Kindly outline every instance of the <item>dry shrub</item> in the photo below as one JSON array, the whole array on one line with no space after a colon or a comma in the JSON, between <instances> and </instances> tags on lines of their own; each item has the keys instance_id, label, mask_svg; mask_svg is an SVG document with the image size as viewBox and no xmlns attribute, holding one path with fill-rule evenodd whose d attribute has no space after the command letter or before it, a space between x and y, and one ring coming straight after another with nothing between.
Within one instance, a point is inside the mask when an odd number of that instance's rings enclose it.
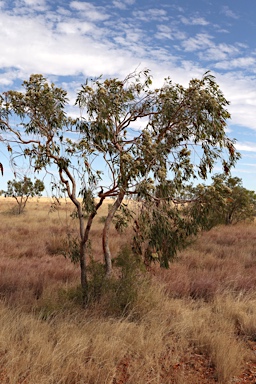
<instances>
[{"instance_id":1,"label":"dry shrub","mask_svg":"<svg viewBox=\"0 0 256 384\"><path fill-rule=\"evenodd\" d=\"M195 278L192 279L189 289L189 294L191 298L196 299L203 299L206 301L212 300L218 290L218 284L216 284L216 279L214 275L209 273L206 271L202 271L200 275Z\"/></svg>"},{"instance_id":2,"label":"dry shrub","mask_svg":"<svg viewBox=\"0 0 256 384\"><path fill-rule=\"evenodd\" d=\"M46 245L46 250L49 255L54 255L63 254L63 253L66 249L65 250L66 246L67 238L59 235L53 235L47 240Z\"/></svg>"},{"instance_id":3,"label":"dry shrub","mask_svg":"<svg viewBox=\"0 0 256 384\"><path fill-rule=\"evenodd\" d=\"M256 288L256 258L254 257L256 245L255 226L252 224L214 228L209 232L201 234L196 242L186 250L179 253L178 258L170 265L170 269L166 271L157 271L158 279L166 282L166 291L173 297L191 297L195 299L199 298L208 301L213 299L215 295L221 292L253 292ZM225 245L221 246L220 243L222 238Z\"/></svg>"},{"instance_id":4,"label":"dry shrub","mask_svg":"<svg viewBox=\"0 0 256 384\"><path fill-rule=\"evenodd\" d=\"M231 380L234 376L239 374L243 365L246 354L244 346L233 337L228 337L223 331L218 333L214 333L205 346L208 354L211 360L214 365L216 372L216 376L219 383L225 384ZM204 342L206 340L201 340Z\"/></svg>"},{"instance_id":5,"label":"dry shrub","mask_svg":"<svg viewBox=\"0 0 256 384\"><path fill-rule=\"evenodd\" d=\"M251 340L256 341L256 297L255 292L251 294L245 294L241 293L237 296L233 295L230 293L221 296L217 296L214 301L214 310L218 313L224 313L226 318L231 322L236 330L237 334L247 339Z\"/></svg>"},{"instance_id":6,"label":"dry shrub","mask_svg":"<svg viewBox=\"0 0 256 384\"><path fill-rule=\"evenodd\" d=\"M30 259L26 258L19 259L18 265L16 260L4 258L0 259L0 297L6 300L10 304L15 304L19 303L23 305L28 305L33 306L33 303L41 297L45 288L50 286L54 290L53 286L57 283L60 285L71 283L77 280L79 274L77 268L60 256L53 258L46 258L42 259L34 258Z\"/></svg>"},{"instance_id":7,"label":"dry shrub","mask_svg":"<svg viewBox=\"0 0 256 384\"><path fill-rule=\"evenodd\" d=\"M154 268L154 273L156 281L161 282L165 284L165 291L167 295L173 298L181 298L188 297L189 295L190 283L190 279L188 273L188 268L184 265L178 264L180 263L174 262L169 270L161 269L160 270L158 266Z\"/></svg>"},{"instance_id":8,"label":"dry shrub","mask_svg":"<svg viewBox=\"0 0 256 384\"><path fill-rule=\"evenodd\" d=\"M89 304L98 310L104 316L113 316L116 318L123 317L137 320L155 304L151 296L150 281L149 277L146 273L146 268L139 258L134 255L129 247L123 246L114 260L112 261L115 269L113 275L110 279L105 276L105 269L104 265L92 259L88 266L89 288L88 287Z\"/></svg>"},{"instance_id":9,"label":"dry shrub","mask_svg":"<svg viewBox=\"0 0 256 384\"><path fill-rule=\"evenodd\" d=\"M220 383L228 383L231 378L240 372L242 366L246 355L245 348L242 342L237 339L235 329L234 323L229 321L224 312L216 312L211 304L206 304L202 302L192 302L187 304L186 308L184 307L173 325L173 332L181 337L186 339L197 348L199 352L208 356L215 369L216 377Z\"/></svg>"}]
</instances>

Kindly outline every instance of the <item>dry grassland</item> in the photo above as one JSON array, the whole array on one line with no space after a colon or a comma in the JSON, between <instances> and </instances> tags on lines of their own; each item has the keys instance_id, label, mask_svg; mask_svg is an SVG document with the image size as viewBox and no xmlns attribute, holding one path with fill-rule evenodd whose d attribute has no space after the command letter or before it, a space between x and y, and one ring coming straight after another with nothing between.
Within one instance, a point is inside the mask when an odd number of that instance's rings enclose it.
<instances>
[{"instance_id":1,"label":"dry grassland","mask_svg":"<svg viewBox=\"0 0 256 384\"><path fill-rule=\"evenodd\" d=\"M69 217L73 207L63 200L58 211L51 212L51 202L47 199L29 202L25 213L18 216L10 213L15 203L10 199L0 198L0 383L5 384L145 384L186 384L237 383L256 382L256 356L250 348L256 340L256 228L254 224L245 224L229 227L219 227L200 235L197 241L179 255L168 270L160 270L156 265L148 272L150 283L141 283L136 301L126 316L112 316L105 311L104 303L100 301L84 311L74 299L76 288L79 283L79 268L57 252L63 247L67 233L76 234L78 224ZM102 260L100 231L103 225L98 216L91 231L92 256L98 260ZM114 255L133 233L127 232L121 236L113 230L111 248ZM246 367L250 381L246 381ZM103 214L108 212L106 203Z\"/></svg>"}]
</instances>

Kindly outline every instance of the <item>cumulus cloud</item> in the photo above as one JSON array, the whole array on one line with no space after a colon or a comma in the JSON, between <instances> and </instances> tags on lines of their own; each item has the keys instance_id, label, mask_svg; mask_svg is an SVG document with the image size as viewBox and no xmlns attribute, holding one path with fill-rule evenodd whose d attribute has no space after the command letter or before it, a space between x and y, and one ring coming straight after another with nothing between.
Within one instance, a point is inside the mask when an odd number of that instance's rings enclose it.
<instances>
[{"instance_id":1,"label":"cumulus cloud","mask_svg":"<svg viewBox=\"0 0 256 384\"><path fill-rule=\"evenodd\" d=\"M73 19L59 14L58 22L52 22L52 20L39 14L34 14L33 17L26 14L26 18L20 15L5 13L1 13L0 18L1 33L0 50L6 54L0 56L0 67L5 68L16 68L27 74L33 72L46 73L54 75L74 75L79 73L83 73L94 76L104 72L110 74L118 72L119 68L129 66L130 58L128 53L122 52L110 42L104 41L104 26L96 28L95 20L99 20L99 14L94 14L90 22L82 22L78 19ZM72 6L78 8L82 5L77 2L73 2ZM83 3L84 11L88 5Z\"/></svg>"}]
</instances>

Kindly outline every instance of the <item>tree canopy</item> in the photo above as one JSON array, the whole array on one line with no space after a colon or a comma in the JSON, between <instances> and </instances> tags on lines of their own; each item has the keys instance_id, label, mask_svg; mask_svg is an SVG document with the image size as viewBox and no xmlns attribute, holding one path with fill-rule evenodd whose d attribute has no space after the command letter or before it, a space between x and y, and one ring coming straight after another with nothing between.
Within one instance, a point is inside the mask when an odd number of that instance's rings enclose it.
<instances>
[{"instance_id":1,"label":"tree canopy","mask_svg":"<svg viewBox=\"0 0 256 384\"><path fill-rule=\"evenodd\" d=\"M163 199L175 200L177 194L184 184L190 180L197 177L205 179L216 163L220 162L226 174L240 157L235 148L235 142L226 135L226 125L229 118L228 103L212 75L208 72L200 79L192 79L187 87L172 82L170 78L166 78L162 87L154 89L149 70L129 74L125 79L99 79L88 81L83 85L77 95L76 103L80 109L80 118L74 119L68 117L66 109L68 105L67 92L54 84L50 84L42 75L31 75L30 79L23 82L23 91L8 91L0 99L1 121L1 129L8 132L5 141L17 162L16 143L19 149L19 155L26 157L35 171L45 169L49 172L54 165L57 169L60 183L75 206L79 223L81 282L85 299L87 288L86 263L86 247L92 222L106 197L114 197L115 201L107 216L102 235L103 248L107 275L111 274L112 267L109 243L109 229L116 213L123 203L125 196L138 197L142 205L145 201L159 202ZM166 192L164 197L156 194L159 185L164 186ZM102 172L107 173L109 180L106 185L101 185ZM103 165L95 169L95 158L99 158ZM87 210L89 217L85 224L83 208ZM96 190L99 198L97 203L94 198ZM16 121L16 126L11 121L14 117ZM82 203L78 197L80 192L82 199Z\"/></svg>"},{"instance_id":2,"label":"tree canopy","mask_svg":"<svg viewBox=\"0 0 256 384\"><path fill-rule=\"evenodd\" d=\"M193 178L199 177L205 179L217 160L221 160L223 169L227 173L239 157L234 146L234 142L227 137L225 131L226 121L230 116L226 108L228 104L214 78L210 73L206 73L202 79L192 79L187 88L177 84L173 84L170 78L165 79L163 87L156 89L152 89L152 81L149 71L133 73L121 81L117 79L97 80L85 83L78 94L77 103L84 113L79 125L79 130L83 137L81 143L90 143L90 147L102 155L109 172L111 183L101 196L116 196L116 200L108 215L103 233L103 244L106 263L111 270L111 258L108 241L109 226L112 221L116 211L121 205L125 195L131 194L149 199L155 199L155 191L158 184L163 183L170 178L176 191L180 189L184 183ZM141 125L139 130L133 129L134 123ZM228 156L223 157L225 148ZM168 198L175 198L172 194Z\"/></svg>"}]
</instances>

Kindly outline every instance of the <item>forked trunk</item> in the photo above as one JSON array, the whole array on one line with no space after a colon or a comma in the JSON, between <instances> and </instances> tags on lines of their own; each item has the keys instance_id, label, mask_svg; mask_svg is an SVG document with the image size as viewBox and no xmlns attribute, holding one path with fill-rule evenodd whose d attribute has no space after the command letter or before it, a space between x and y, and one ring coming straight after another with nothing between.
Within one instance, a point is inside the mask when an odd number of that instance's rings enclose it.
<instances>
[{"instance_id":1,"label":"forked trunk","mask_svg":"<svg viewBox=\"0 0 256 384\"><path fill-rule=\"evenodd\" d=\"M106 271L106 277L110 277L112 273L112 258L109 246L109 236L110 226L112 222L114 216L117 210L120 206L123 200L125 193L124 191L121 191L118 196L115 202L109 211L106 219L103 231L102 240L102 241L104 256Z\"/></svg>"}]
</instances>

